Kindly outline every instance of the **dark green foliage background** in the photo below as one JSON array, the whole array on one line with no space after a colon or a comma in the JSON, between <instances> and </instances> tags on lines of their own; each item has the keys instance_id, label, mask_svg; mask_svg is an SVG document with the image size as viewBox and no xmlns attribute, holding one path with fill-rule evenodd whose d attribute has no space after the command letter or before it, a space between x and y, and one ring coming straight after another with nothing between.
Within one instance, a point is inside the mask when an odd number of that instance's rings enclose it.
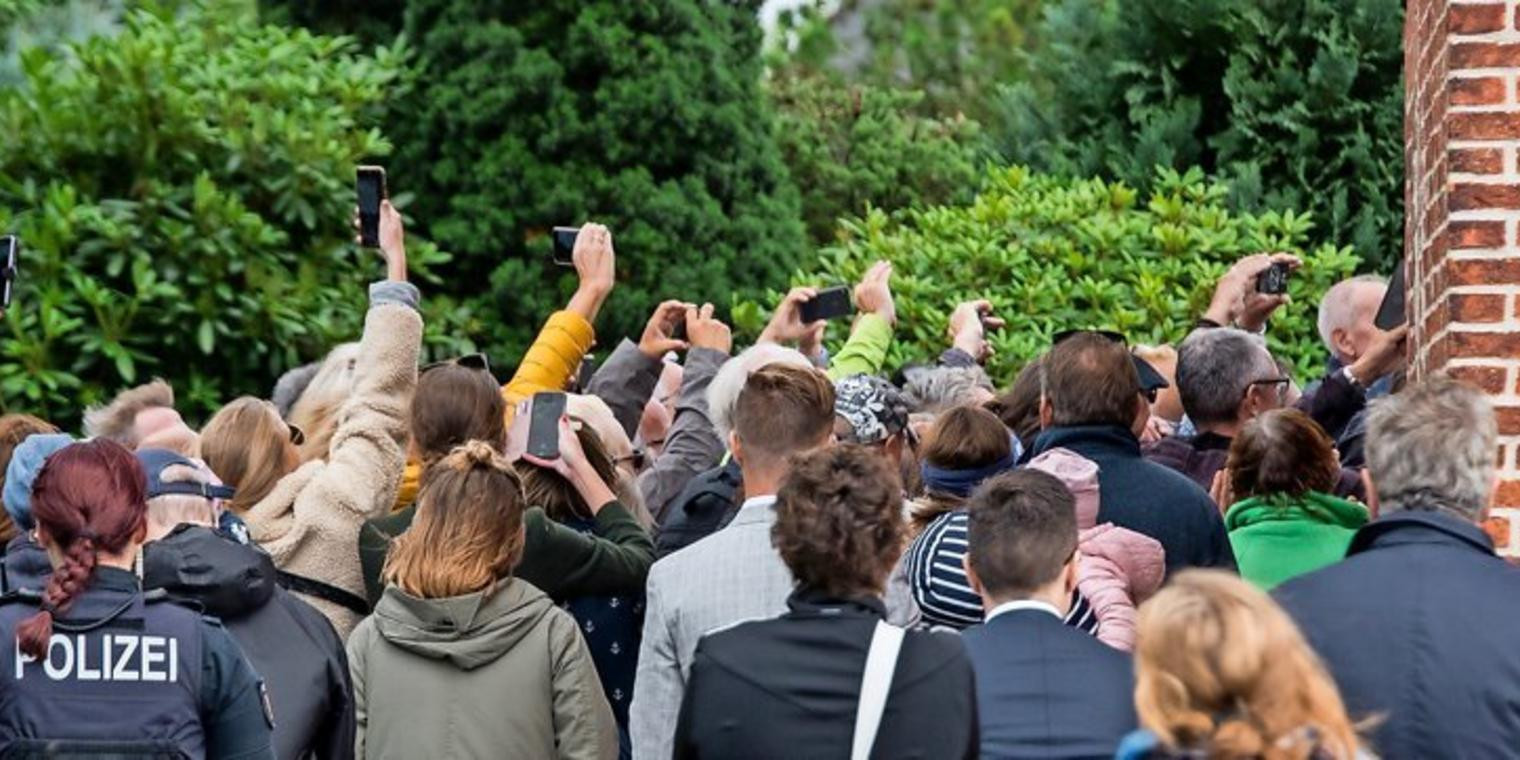
<instances>
[{"instance_id":1,"label":"dark green foliage background","mask_svg":"<svg viewBox=\"0 0 1520 760\"><path fill-rule=\"evenodd\" d=\"M1389 271L1402 246L1402 2L1389 0L1051 0L1035 36L1040 45L1030 59L1029 80L1007 86L986 127L995 147L1008 160L1079 177L1100 175L1147 188L1156 164L1181 169L1197 165L1230 183L1233 209L1294 208L1311 212L1318 223L1315 239L1352 245L1374 270Z\"/></svg>"}]
</instances>

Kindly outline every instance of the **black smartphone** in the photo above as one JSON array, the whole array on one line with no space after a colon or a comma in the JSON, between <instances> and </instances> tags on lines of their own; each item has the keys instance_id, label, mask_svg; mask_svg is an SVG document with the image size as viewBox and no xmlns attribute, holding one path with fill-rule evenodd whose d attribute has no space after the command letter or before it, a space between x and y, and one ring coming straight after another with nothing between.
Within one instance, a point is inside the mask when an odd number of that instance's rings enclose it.
<instances>
[{"instance_id":1,"label":"black smartphone","mask_svg":"<svg viewBox=\"0 0 1520 760\"><path fill-rule=\"evenodd\" d=\"M559 422L565 411L567 398L563 392L541 392L534 395L530 413L531 417L526 450L528 454L541 459L551 460L559 458Z\"/></svg>"},{"instance_id":2,"label":"black smartphone","mask_svg":"<svg viewBox=\"0 0 1520 760\"><path fill-rule=\"evenodd\" d=\"M12 301L13 288L18 271L19 238L14 235L6 235L0 238L0 290L0 309L8 309Z\"/></svg>"},{"instance_id":3,"label":"black smartphone","mask_svg":"<svg viewBox=\"0 0 1520 760\"><path fill-rule=\"evenodd\" d=\"M356 182L360 222L360 244L365 247L379 247L379 217L381 201L387 198L386 175L383 167L366 165L357 167Z\"/></svg>"},{"instance_id":4,"label":"black smartphone","mask_svg":"<svg viewBox=\"0 0 1520 760\"><path fill-rule=\"evenodd\" d=\"M570 227L558 226L553 228L552 232L553 264L564 267L574 267L573 254L575 242L580 230L578 227Z\"/></svg>"},{"instance_id":5,"label":"black smartphone","mask_svg":"<svg viewBox=\"0 0 1520 760\"><path fill-rule=\"evenodd\" d=\"M828 320L850 315L854 310L848 286L839 286L818 291L814 298L800 305L800 315L802 323L810 323L822 320Z\"/></svg>"},{"instance_id":6,"label":"black smartphone","mask_svg":"<svg viewBox=\"0 0 1520 760\"><path fill-rule=\"evenodd\" d=\"M1375 317L1374 324L1380 330L1391 331L1405 324L1407 320L1406 308L1405 267L1402 262L1397 265L1388 285L1388 289Z\"/></svg>"},{"instance_id":7,"label":"black smartphone","mask_svg":"<svg viewBox=\"0 0 1520 760\"><path fill-rule=\"evenodd\" d=\"M1257 292L1272 295L1279 295L1287 293L1290 268L1288 262L1273 262L1269 268L1261 273L1257 279Z\"/></svg>"}]
</instances>

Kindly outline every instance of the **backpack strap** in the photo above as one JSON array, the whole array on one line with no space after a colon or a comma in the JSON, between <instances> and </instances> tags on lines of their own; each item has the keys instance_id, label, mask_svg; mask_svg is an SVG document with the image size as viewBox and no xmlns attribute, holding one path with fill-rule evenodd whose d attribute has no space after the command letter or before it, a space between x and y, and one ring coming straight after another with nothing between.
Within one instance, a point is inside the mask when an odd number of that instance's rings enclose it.
<instances>
[{"instance_id":1,"label":"backpack strap","mask_svg":"<svg viewBox=\"0 0 1520 760\"><path fill-rule=\"evenodd\" d=\"M277 571L278 585L289 591L317 598L343 607L361 616L368 616L372 610L367 600L351 592L320 581L283 571Z\"/></svg>"},{"instance_id":2,"label":"backpack strap","mask_svg":"<svg viewBox=\"0 0 1520 760\"><path fill-rule=\"evenodd\" d=\"M851 760L867 760L871 753L889 694L900 650L906 630L878 620L873 634L862 679L852 745Z\"/></svg>"}]
</instances>

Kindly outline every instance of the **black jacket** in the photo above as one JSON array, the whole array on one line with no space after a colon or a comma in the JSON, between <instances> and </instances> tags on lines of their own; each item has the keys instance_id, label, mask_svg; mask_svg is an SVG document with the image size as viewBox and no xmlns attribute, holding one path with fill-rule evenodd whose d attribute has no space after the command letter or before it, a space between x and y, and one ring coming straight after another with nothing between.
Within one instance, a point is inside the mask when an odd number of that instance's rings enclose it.
<instances>
[{"instance_id":1,"label":"black jacket","mask_svg":"<svg viewBox=\"0 0 1520 760\"><path fill-rule=\"evenodd\" d=\"M665 515L665 521L660 525L656 539L656 556L662 558L723 528L735 517L743 500L739 495L743 486L742 474L737 461L731 459L728 463L703 473L692 480L674 501Z\"/></svg>"},{"instance_id":2,"label":"black jacket","mask_svg":"<svg viewBox=\"0 0 1520 760\"><path fill-rule=\"evenodd\" d=\"M51 562L45 550L32 539L29 532L22 532L16 536L6 545L3 560L0 560L0 592L7 592L24 589L41 592L52 572Z\"/></svg>"},{"instance_id":3,"label":"black jacket","mask_svg":"<svg viewBox=\"0 0 1520 760\"><path fill-rule=\"evenodd\" d=\"M146 589L162 588L173 598L194 602L220 620L265 682L275 717L274 746L279 759L354 757L355 717L349 671L343 642L324 616L277 585L275 568L269 556L258 549L238 544L204 527L181 525L165 537L144 546L143 583Z\"/></svg>"},{"instance_id":4,"label":"black jacket","mask_svg":"<svg viewBox=\"0 0 1520 760\"><path fill-rule=\"evenodd\" d=\"M1186 567L1235 567L1235 561L1220 512L1207 492L1185 476L1162 465L1143 459L1138 439L1124 427L1099 425L1052 428L1040 433L1027 457L1032 457L1053 448L1067 448L1099 465L1100 505L1098 523L1110 522L1156 539L1164 546L1167 572Z\"/></svg>"},{"instance_id":5,"label":"black jacket","mask_svg":"<svg viewBox=\"0 0 1520 760\"><path fill-rule=\"evenodd\" d=\"M1061 619L1041 610L1014 610L1000 614L987 623L966 629L961 635L975 671L982 758L1112 758L1121 740L1138 726L1133 700L1134 676L1130 657L1063 623Z\"/></svg>"},{"instance_id":6,"label":"black jacket","mask_svg":"<svg viewBox=\"0 0 1520 760\"><path fill-rule=\"evenodd\" d=\"M1402 758L1510 758L1520 752L1520 610L1520 571L1494 555L1491 539L1479 527L1448 514L1426 511L1400 511L1381 518L1358 531L1343 562L1284 584L1274 593L1331 670L1353 721L1377 715L1383 718L1371 735L1371 750L1386 760Z\"/></svg>"},{"instance_id":7,"label":"black jacket","mask_svg":"<svg viewBox=\"0 0 1520 760\"><path fill-rule=\"evenodd\" d=\"M849 758L865 660L876 623L884 616L884 607L878 599L839 600L817 592L797 591L788 601L790 611L776 619L747 622L703 637L697 647L684 694L675 735L674 758ZM959 637L953 634L909 631L904 639L871 758L971 758L977 756L977 719L973 673Z\"/></svg>"}]
</instances>

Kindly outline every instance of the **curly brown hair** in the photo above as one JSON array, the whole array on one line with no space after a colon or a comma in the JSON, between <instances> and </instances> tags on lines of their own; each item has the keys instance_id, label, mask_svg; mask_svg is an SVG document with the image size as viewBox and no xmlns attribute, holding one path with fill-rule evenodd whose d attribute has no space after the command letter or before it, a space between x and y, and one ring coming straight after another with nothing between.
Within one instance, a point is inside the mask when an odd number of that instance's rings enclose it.
<instances>
[{"instance_id":1,"label":"curly brown hair","mask_svg":"<svg viewBox=\"0 0 1520 760\"><path fill-rule=\"evenodd\" d=\"M839 598L881 594L887 577L903 550L907 532L903 511L901 488L897 476L878 453L857 445L841 445L793 458L790 471L777 493L777 520L772 531L772 541L800 587L814 589Z\"/></svg>"}]
</instances>

